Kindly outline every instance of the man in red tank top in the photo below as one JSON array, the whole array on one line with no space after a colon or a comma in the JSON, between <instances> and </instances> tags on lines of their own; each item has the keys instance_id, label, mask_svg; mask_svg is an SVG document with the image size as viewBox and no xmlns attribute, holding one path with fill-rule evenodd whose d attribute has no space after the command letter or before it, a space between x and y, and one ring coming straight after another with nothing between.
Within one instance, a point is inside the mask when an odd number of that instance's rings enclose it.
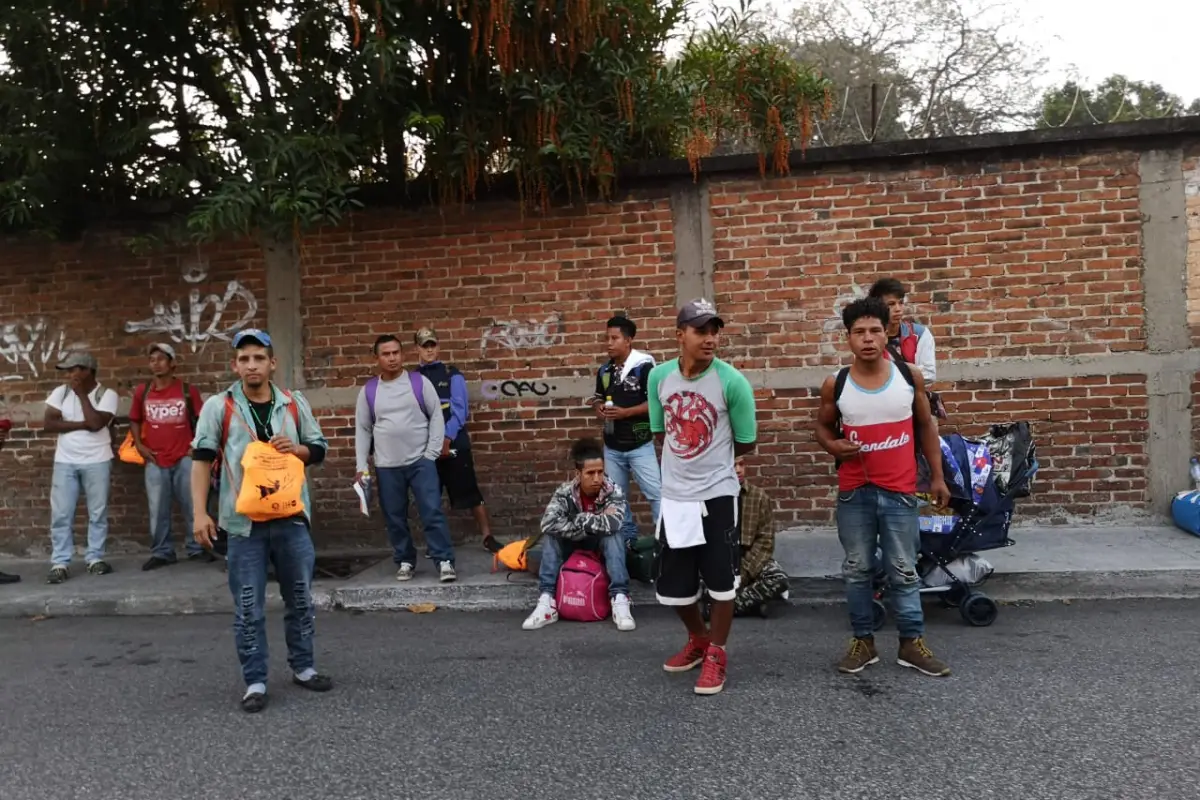
<instances>
[{"instance_id":1,"label":"man in red tank top","mask_svg":"<svg viewBox=\"0 0 1200 800\"><path fill-rule=\"evenodd\" d=\"M838 460L839 489L836 515L839 537L844 549L843 574L854 637L837 669L853 675L879 660L874 641L873 579L876 573L876 551L881 550L900 639L897 663L931 676L948 676L950 669L934 656L925 642L917 560L920 540L916 488L916 442L930 465L931 492L940 506L949 501L949 492L943 479L940 443L932 423L923 376L885 358L889 310L879 298L865 298L849 304L842 313L854 359L844 379L829 376L822 387L816 430L817 442Z\"/></svg>"}]
</instances>

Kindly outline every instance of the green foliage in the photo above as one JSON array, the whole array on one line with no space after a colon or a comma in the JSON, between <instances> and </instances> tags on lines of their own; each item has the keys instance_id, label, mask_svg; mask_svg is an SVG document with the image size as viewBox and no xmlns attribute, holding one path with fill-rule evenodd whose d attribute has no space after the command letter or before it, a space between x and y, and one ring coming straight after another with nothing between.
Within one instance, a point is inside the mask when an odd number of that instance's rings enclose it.
<instances>
[{"instance_id":1,"label":"green foliage","mask_svg":"<svg viewBox=\"0 0 1200 800\"><path fill-rule=\"evenodd\" d=\"M1086 88L1071 80L1062 86L1044 93L1039 118L1036 122L1039 127L1058 127L1132 121L1200 113L1200 98L1189 106L1178 96L1170 93L1157 83L1131 80L1121 75L1112 75L1091 88Z\"/></svg>"},{"instance_id":2,"label":"green foliage","mask_svg":"<svg viewBox=\"0 0 1200 800\"><path fill-rule=\"evenodd\" d=\"M65 231L103 209L118 207L134 198L155 200L186 215L186 232L195 239L263 233L277 238L340 220L359 205L355 191L366 184L419 182L441 203L469 200L482 184L504 174L515 176L527 207L544 206L561 194L609 195L620 166L644 158L705 155L703 142L733 130L778 166L793 141L807 142L806 123L825 97L824 82L773 47L746 34L741 15L728 15L687 42L683 56L668 65L663 55L671 31L686 22L684 0L284 0L11 0L0 9L0 229Z\"/></svg>"}]
</instances>

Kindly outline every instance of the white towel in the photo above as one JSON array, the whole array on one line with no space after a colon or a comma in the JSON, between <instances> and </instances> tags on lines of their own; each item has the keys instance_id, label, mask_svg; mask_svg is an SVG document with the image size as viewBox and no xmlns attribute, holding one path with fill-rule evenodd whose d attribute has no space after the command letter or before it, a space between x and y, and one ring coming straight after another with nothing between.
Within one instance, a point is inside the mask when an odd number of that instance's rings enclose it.
<instances>
[{"instance_id":1,"label":"white towel","mask_svg":"<svg viewBox=\"0 0 1200 800\"><path fill-rule=\"evenodd\" d=\"M659 529L664 532L667 544L673 549L682 549L705 545L705 540L703 525L703 519L707 514L705 503L701 501L676 501L663 497L660 503L660 518Z\"/></svg>"},{"instance_id":2,"label":"white towel","mask_svg":"<svg viewBox=\"0 0 1200 800\"><path fill-rule=\"evenodd\" d=\"M653 356L645 352L633 349L622 366L622 369L618 378L619 382L624 381L634 369L645 363L655 364Z\"/></svg>"}]
</instances>

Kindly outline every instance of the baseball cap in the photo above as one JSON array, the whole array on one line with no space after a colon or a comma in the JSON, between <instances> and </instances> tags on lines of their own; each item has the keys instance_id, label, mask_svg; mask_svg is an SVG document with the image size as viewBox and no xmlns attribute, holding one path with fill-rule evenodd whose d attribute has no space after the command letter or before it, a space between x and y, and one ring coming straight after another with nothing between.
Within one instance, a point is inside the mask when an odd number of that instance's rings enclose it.
<instances>
[{"instance_id":1,"label":"baseball cap","mask_svg":"<svg viewBox=\"0 0 1200 800\"><path fill-rule=\"evenodd\" d=\"M85 352L72 352L56 366L58 370L69 370L76 367L80 367L88 369L94 372L99 368L95 357L89 353Z\"/></svg>"},{"instance_id":2,"label":"baseball cap","mask_svg":"<svg viewBox=\"0 0 1200 800\"><path fill-rule=\"evenodd\" d=\"M164 343L155 343L148 346L147 355L151 355L156 352L160 352L167 356L170 360L174 361L176 358L176 353L174 349L170 344Z\"/></svg>"},{"instance_id":3,"label":"baseball cap","mask_svg":"<svg viewBox=\"0 0 1200 800\"><path fill-rule=\"evenodd\" d=\"M417 345L423 345L430 342L437 344L439 340L436 333L431 327L423 327L416 332L414 340Z\"/></svg>"},{"instance_id":4,"label":"baseball cap","mask_svg":"<svg viewBox=\"0 0 1200 800\"><path fill-rule=\"evenodd\" d=\"M717 315L715 306L712 302L705 299L696 299L684 305L680 310L677 316L677 327L685 327L702 328L714 321L722 329L725 325L724 321Z\"/></svg>"},{"instance_id":5,"label":"baseball cap","mask_svg":"<svg viewBox=\"0 0 1200 800\"><path fill-rule=\"evenodd\" d=\"M265 331L259 329L249 328L238 332L233 338L232 345L234 349L240 348L246 344L256 344L266 347L272 347L272 341L270 335Z\"/></svg>"}]
</instances>

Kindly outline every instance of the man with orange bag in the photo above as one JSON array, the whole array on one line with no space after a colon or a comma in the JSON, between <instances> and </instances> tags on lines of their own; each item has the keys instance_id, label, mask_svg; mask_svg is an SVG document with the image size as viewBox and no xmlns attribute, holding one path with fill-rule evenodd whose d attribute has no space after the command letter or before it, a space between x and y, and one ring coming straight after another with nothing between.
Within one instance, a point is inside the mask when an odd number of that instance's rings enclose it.
<instances>
[{"instance_id":1,"label":"man with orange bag","mask_svg":"<svg viewBox=\"0 0 1200 800\"><path fill-rule=\"evenodd\" d=\"M273 563L286 609L285 635L294 684L319 693L332 689L332 679L316 671L314 663L314 612L310 590L316 552L309 532L311 503L304 467L322 462L328 445L306 399L275 386L270 379L276 367L271 338L264 330L246 329L235 335L233 368L241 380L205 402L196 427L191 484L196 541L210 548L218 531L228 535L228 578L235 605L235 643L247 689L240 703L243 710L252 714L265 708L268 658L265 611L268 565ZM215 523L207 512L207 496L213 479L219 482L219 520Z\"/></svg>"}]
</instances>

